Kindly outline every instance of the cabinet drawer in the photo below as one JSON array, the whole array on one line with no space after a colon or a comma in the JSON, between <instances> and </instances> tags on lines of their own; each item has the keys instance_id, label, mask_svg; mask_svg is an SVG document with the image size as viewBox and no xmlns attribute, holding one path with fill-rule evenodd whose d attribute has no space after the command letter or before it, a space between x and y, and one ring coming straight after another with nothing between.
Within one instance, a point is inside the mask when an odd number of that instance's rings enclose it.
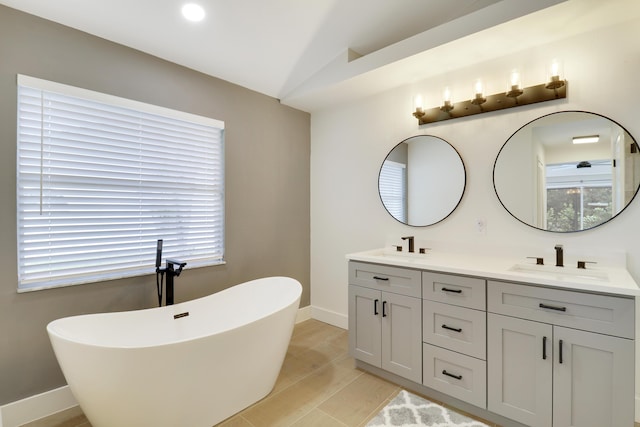
<instances>
[{"instance_id":1,"label":"cabinet drawer","mask_svg":"<svg viewBox=\"0 0 640 427\"><path fill-rule=\"evenodd\" d=\"M423 297L430 300L472 308L480 310L484 310L486 306L485 300L486 290L486 282L484 279L431 272L423 272L422 277Z\"/></svg>"},{"instance_id":2,"label":"cabinet drawer","mask_svg":"<svg viewBox=\"0 0 640 427\"><path fill-rule=\"evenodd\" d=\"M423 341L481 359L486 359L486 312L431 301L423 300Z\"/></svg>"},{"instance_id":3,"label":"cabinet drawer","mask_svg":"<svg viewBox=\"0 0 640 427\"><path fill-rule=\"evenodd\" d=\"M421 280L420 271L396 267L382 265L357 262L349 262L349 284L362 286L409 296L421 297Z\"/></svg>"},{"instance_id":4,"label":"cabinet drawer","mask_svg":"<svg viewBox=\"0 0 640 427\"><path fill-rule=\"evenodd\" d=\"M427 344L423 344L423 384L434 389L479 407L486 408L486 362L481 360Z\"/></svg>"},{"instance_id":5,"label":"cabinet drawer","mask_svg":"<svg viewBox=\"0 0 640 427\"><path fill-rule=\"evenodd\" d=\"M634 300L630 298L591 294L580 292L501 282L489 281L488 288L488 308L490 312L584 330L633 339L634 337L635 307Z\"/></svg>"}]
</instances>

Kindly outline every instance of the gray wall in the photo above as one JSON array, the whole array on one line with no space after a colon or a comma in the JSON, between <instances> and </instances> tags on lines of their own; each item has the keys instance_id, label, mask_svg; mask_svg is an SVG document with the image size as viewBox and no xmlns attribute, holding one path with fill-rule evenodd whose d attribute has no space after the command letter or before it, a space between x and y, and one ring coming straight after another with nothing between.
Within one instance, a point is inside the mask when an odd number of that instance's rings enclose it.
<instances>
[{"instance_id":1,"label":"gray wall","mask_svg":"<svg viewBox=\"0 0 640 427\"><path fill-rule=\"evenodd\" d=\"M0 405L55 388L65 384L46 335L45 325L53 319L83 313L126 310L152 307L156 302L154 274L137 278L26 293L17 294L15 186L16 182L16 74L20 73L214 118L225 121L226 182L226 265L196 269L186 269L176 282L176 302L203 296L251 279L272 275L285 275L298 279L304 286L301 307L309 304L310 249L309 200L310 114L281 105L275 99L107 41L6 7L0 6L0 183L0 269L2 276L0 283Z\"/></svg>"}]
</instances>

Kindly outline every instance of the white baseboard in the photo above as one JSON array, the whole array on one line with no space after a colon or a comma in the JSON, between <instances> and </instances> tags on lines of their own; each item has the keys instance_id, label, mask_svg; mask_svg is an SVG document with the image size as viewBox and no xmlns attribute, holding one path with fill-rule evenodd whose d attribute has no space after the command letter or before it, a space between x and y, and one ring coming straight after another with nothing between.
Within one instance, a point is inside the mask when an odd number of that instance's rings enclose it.
<instances>
[{"instance_id":1,"label":"white baseboard","mask_svg":"<svg viewBox=\"0 0 640 427\"><path fill-rule=\"evenodd\" d=\"M347 315L329 310L317 307L312 307L312 318L316 319L321 321L343 329L348 329L348 319Z\"/></svg>"},{"instance_id":2,"label":"white baseboard","mask_svg":"<svg viewBox=\"0 0 640 427\"><path fill-rule=\"evenodd\" d=\"M312 318L311 313L312 315L312 310L311 305L300 308L298 310L295 321L296 324L306 320L308 320Z\"/></svg>"},{"instance_id":3,"label":"white baseboard","mask_svg":"<svg viewBox=\"0 0 640 427\"><path fill-rule=\"evenodd\" d=\"M59 388L4 405L0 407L0 427L17 427L22 425L51 415L78 405L68 386L64 386Z\"/></svg>"},{"instance_id":4,"label":"white baseboard","mask_svg":"<svg viewBox=\"0 0 640 427\"><path fill-rule=\"evenodd\" d=\"M635 421L636 423L640 423L640 398L637 394L635 397Z\"/></svg>"}]
</instances>

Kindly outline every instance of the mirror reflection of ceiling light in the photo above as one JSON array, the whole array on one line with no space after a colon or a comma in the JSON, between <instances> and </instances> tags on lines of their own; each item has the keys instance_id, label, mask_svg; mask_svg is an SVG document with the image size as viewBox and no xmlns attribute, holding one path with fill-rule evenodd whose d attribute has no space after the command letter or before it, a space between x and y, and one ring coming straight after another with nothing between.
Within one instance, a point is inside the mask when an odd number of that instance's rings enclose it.
<instances>
[{"instance_id":1,"label":"mirror reflection of ceiling light","mask_svg":"<svg viewBox=\"0 0 640 427\"><path fill-rule=\"evenodd\" d=\"M597 143L599 140L599 135L591 135L587 136L573 137L572 140L573 144Z\"/></svg>"},{"instance_id":2,"label":"mirror reflection of ceiling light","mask_svg":"<svg viewBox=\"0 0 640 427\"><path fill-rule=\"evenodd\" d=\"M198 22L203 20L205 16L205 12L203 8L199 5L194 3L188 3L183 6L181 10L184 17L186 19L193 22Z\"/></svg>"}]
</instances>

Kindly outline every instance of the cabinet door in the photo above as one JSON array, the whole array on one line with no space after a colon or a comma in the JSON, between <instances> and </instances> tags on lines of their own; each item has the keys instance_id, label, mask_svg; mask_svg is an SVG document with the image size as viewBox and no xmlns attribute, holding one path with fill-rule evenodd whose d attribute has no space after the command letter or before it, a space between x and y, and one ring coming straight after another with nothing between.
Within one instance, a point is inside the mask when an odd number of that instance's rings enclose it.
<instances>
[{"instance_id":1,"label":"cabinet door","mask_svg":"<svg viewBox=\"0 0 640 427\"><path fill-rule=\"evenodd\" d=\"M552 326L547 324L498 315L490 313L488 317L488 352L487 356L488 382L488 410L533 427L548 427L552 425L552 378L553 358L552 349L553 345Z\"/></svg>"},{"instance_id":2,"label":"cabinet door","mask_svg":"<svg viewBox=\"0 0 640 427\"><path fill-rule=\"evenodd\" d=\"M632 340L555 326L554 331L554 343L556 347L554 353L554 407L553 411L554 427L571 427L634 426L634 344Z\"/></svg>"},{"instance_id":3,"label":"cabinet door","mask_svg":"<svg viewBox=\"0 0 640 427\"><path fill-rule=\"evenodd\" d=\"M381 296L381 292L367 288L351 285L349 287L349 344L350 354L355 358L380 368L381 362L381 311L382 305Z\"/></svg>"},{"instance_id":4,"label":"cabinet door","mask_svg":"<svg viewBox=\"0 0 640 427\"><path fill-rule=\"evenodd\" d=\"M382 292L382 298L383 302L382 313L382 368L418 383L422 383L422 344L421 299L406 296Z\"/></svg>"}]
</instances>

